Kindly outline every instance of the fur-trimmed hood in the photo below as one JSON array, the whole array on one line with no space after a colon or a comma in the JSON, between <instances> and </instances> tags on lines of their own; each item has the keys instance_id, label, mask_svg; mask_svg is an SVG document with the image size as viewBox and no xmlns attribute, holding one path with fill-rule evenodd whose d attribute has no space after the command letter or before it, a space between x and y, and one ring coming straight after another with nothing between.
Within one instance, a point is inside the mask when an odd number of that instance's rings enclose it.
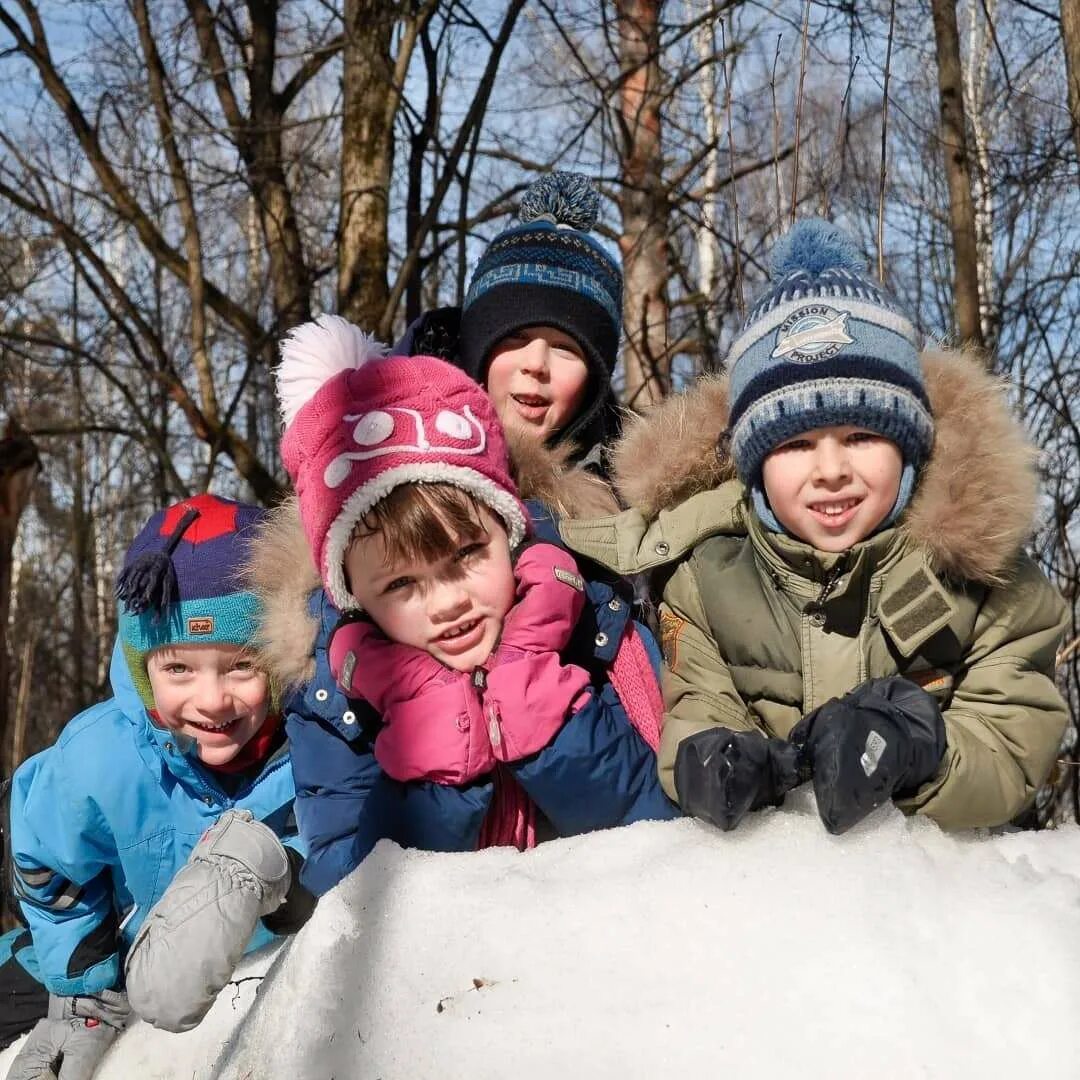
<instances>
[{"instance_id":1,"label":"fur-trimmed hood","mask_svg":"<svg viewBox=\"0 0 1080 1080\"><path fill-rule=\"evenodd\" d=\"M314 650L320 622L309 609L310 594L322 584L302 526L297 497L293 495L271 512L254 545L246 574L249 586L261 598L263 615L260 643L261 662L282 689L309 681L314 673ZM572 464L573 447L548 448L529 438L507 432L514 478L523 500L538 500L562 518L595 517L616 513L619 508L610 485L587 469Z\"/></svg>"},{"instance_id":2,"label":"fur-trimmed hood","mask_svg":"<svg viewBox=\"0 0 1080 1080\"><path fill-rule=\"evenodd\" d=\"M926 550L935 570L948 576L991 584L999 583L1034 528L1037 500L1036 452L1009 408L1004 381L987 373L972 353L940 349L924 351L921 362L935 424L935 443L911 503L898 524L912 542ZM736 477L733 463L726 452L729 403L726 378L704 377L686 393L666 399L644 415L626 423L624 434L612 451L614 483L619 496L648 520L690 497Z\"/></svg>"}]
</instances>

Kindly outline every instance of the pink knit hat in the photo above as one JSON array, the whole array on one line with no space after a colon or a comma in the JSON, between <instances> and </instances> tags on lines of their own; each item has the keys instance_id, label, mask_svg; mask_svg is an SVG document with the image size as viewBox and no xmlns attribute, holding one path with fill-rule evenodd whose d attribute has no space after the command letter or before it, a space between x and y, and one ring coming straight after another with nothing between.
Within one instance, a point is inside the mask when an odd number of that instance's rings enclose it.
<instances>
[{"instance_id":1,"label":"pink knit hat","mask_svg":"<svg viewBox=\"0 0 1080 1080\"><path fill-rule=\"evenodd\" d=\"M356 610L360 605L347 589L342 560L356 524L375 504L397 487L410 482L453 484L478 498L504 521L512 550L526 535L528 518L510 475L507 445L493 405L483 390L459 369L434 357L386 357L386 347L339 316L327 315L294 328L281 344L282 361L277 370L277 391L286 428L281 443L282 458L298 494L302 520L323 584L339 610Z\"/></svg>"}]
</instances>

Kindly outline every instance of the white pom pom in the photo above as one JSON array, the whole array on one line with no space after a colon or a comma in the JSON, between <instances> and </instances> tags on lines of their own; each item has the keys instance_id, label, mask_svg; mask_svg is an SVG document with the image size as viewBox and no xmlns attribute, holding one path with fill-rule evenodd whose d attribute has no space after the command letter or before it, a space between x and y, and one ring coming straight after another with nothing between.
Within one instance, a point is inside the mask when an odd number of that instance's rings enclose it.
<instances>
[{"instance_id":1,"label":"white pom pom","mask_svg":"<svg viewBox=\"0 0 1080 1080\"><path fill-rule=\"evenodd\" d=\"M295 327L281 343L281 361L276 370L276 385L281 415L286 426L291 424L297 413L317 392L324 383L342 371L359 368L371 360L381 359L387 355L387 346L340 316L325 314L315 320Z\"/></svg>"}]
</instances>

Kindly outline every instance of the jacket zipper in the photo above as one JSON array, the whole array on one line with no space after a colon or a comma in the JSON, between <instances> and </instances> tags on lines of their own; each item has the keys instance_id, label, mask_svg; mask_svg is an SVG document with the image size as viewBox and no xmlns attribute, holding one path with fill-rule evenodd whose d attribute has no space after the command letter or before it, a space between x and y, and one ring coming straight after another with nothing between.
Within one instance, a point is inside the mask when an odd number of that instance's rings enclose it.
<instances>
[{"instance_id":1,"label":"jacket zipper","mask_svg":"<svg viewBox=\"0 0 1080 1080\"><path fill-rule=\"evenodd\" d=\"M848 554L843 552L824 582L820 592L816 599L806 606L805 613L809 615L823 613L824 606L839 582L846 569L848 558Z\"/></svg>"}]
</instances>

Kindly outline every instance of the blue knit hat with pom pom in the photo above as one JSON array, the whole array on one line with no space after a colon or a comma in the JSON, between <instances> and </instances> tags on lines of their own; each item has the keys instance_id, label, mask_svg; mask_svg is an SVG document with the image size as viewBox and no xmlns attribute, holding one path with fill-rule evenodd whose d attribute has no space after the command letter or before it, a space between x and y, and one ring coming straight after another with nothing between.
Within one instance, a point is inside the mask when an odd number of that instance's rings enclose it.
<instances>
[{"instance_id":1,"label":"blue knit hat with pom pom","mask_svg":"<svg viewBox=\"0 0 1080 1080\"><path fill-rule=\"evenodd\" d=\"M910 500L918 469L927 458L933 442L933 423L920 364L916 331L895 300L867 275L865 262L857 246L844 231L818 218L800 221L774 246L771 261L772 288L756 302L729 354L731 454L739 476L751 490L755 509L770 528L781 530L761 490L761 467L768 453L787 440L815 428L852 424L880 434L899 445L905 464L898 499L884 525L893 523Z\"/></svg>"},{"instance_id":2,"label":"blue knit hat with pom pom","mask_svg":"<svg viewBox=\"0 0 1080 1080\"><path fill-rule=\"evenodd\" d=\"M612 433L604 429L604 417L615 413L610 379L616 362L621 328L622 274L617 260L589 233L598 219L599 195L591 181L580 173L554 172L541 177L523 194L518 225L499 234L489 245L477 264L464 302L460 334L461 367L483 385L492 351L501 340L529 326L549 325L570 335L583 348L590 373L590 386L581 412L558 438L581 443L599 442Z\"/></svg>"}]
</instances>

